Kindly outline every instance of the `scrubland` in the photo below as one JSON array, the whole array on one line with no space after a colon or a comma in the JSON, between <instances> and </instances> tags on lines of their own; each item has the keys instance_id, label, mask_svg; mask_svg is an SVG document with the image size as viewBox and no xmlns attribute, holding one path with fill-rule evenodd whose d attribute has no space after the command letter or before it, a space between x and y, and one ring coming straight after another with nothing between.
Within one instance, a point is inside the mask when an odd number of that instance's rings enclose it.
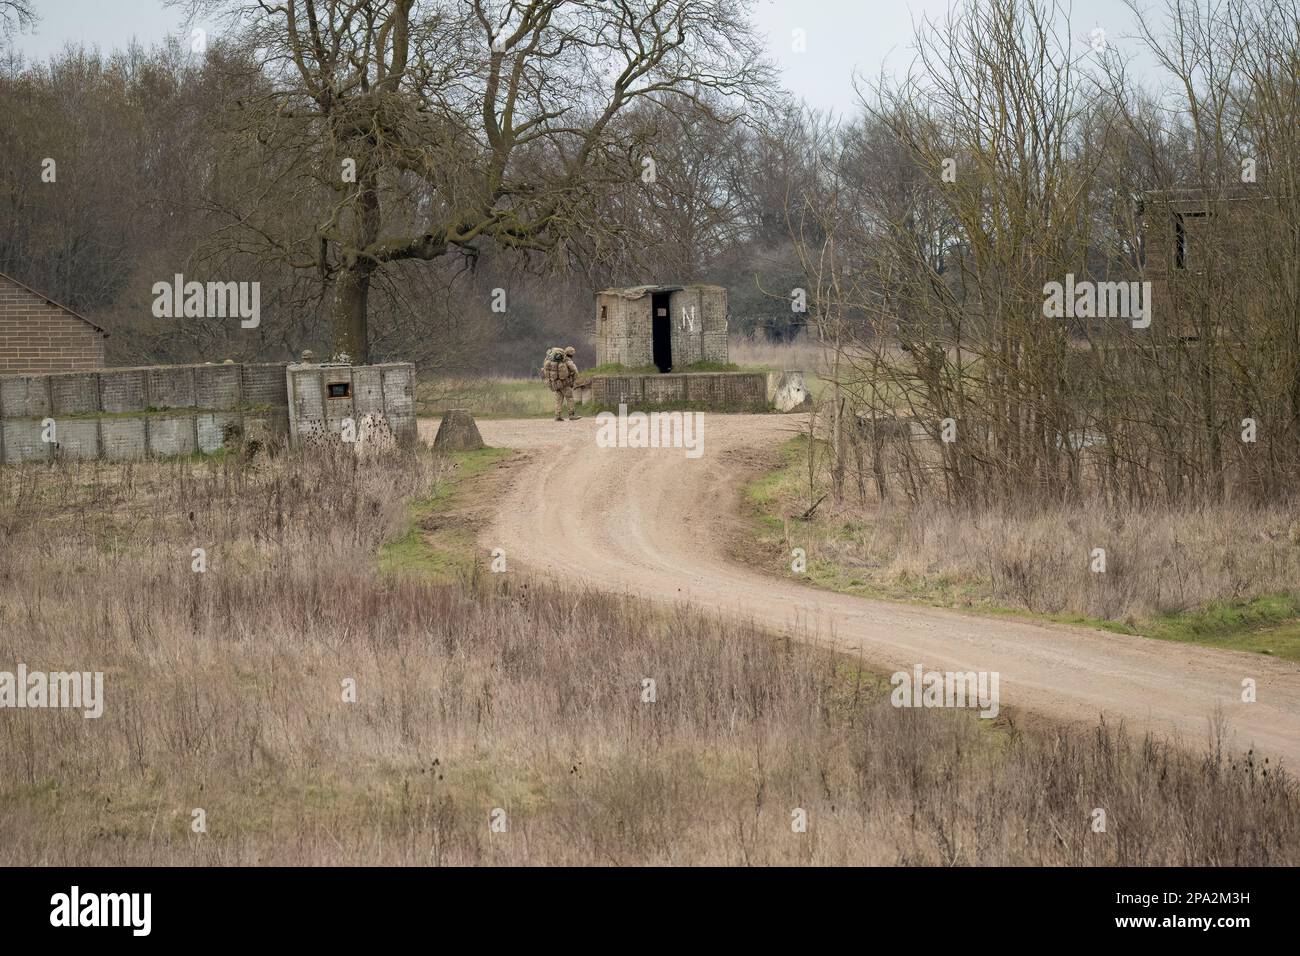
<instances>
[{"instance_id":1,"label":"scrubland","mask_svg":"<svg viewBox=\"0 0 1300 956\"><path fill-rule=\"evenodd\" d=\"M1300 509L1295 501L1204 501L1195 503L1127 505L1092 498L1066 502L1030 498L959 506L937 498L879 497L867 462L860 475L850 464L845 495L837 504L830 492L828 444L818 438L810 467L807 435L788 442L776 467L747 489L770 566L783 569L790 546L803 546L809 555L809 577L817 584L844 592L981 611L1018 612L1101 625L1110 629L1300 659ZM1105 572L1095 570L1095 549L1105 550ZM805 521L804 514L815 501L820 503Z\"/></svg>"},{"instance_id":2,"label":"scrubland","mask_svg":"<svg viewBox=\"0 0 1300 956\"><path fill-rule=\"evenodd\" d=\"M1300 861L1300 795L1286 773L1216 746L1213 730L1184 750L1106 725L1079 732L1030 723L1013 714L991 723L966 712L895 710L879 675L799 642L684 609L671 613L615 596L560 591L482 571L486 557L468 556L459 580L421 573L421 546L438 553L438 523L417 524L462 476L461 462L421 450L369 461L326 451L312 455L0 469L0 669L102 670L106 711L96 720L57 710L0 710L0 864L1101 864L1295 864ZM394 541L404 541L399 574L379 558ZM1091 829L1096 808L1106 810L1106 832ZM207 570L196 573L194 548L204 548ZM807 832L791 827L803 810ZM200 808L207 832L193 829Z\"/></svg>"}]
</instances>

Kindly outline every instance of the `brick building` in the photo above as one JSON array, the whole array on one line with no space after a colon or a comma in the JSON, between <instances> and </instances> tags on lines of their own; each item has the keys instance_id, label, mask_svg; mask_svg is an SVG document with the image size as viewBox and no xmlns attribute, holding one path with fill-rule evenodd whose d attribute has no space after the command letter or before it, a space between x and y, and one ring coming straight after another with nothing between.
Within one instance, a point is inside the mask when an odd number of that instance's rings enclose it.
<instances>
[{"instance_id":1,"label":"brick building","mask_svg":"<svg viewBox=\"0 0 1300 956\"><path fill-rule=\"evenodd\" d=\"M104 367L106 332L78 314L6 275L0 272L0 373L69 371Z\"/></svg>"}]
</instances>

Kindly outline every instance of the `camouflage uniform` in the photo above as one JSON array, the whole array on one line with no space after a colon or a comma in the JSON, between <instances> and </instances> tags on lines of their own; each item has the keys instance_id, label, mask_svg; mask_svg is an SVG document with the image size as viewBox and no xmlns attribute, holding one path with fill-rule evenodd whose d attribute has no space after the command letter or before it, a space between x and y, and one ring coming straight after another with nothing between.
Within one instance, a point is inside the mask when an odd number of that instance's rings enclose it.
<instances>
[{"instance_id":1,"label":"camouflage uniform","mask_svg":"<svg viewBox=\"0 0 1300 956\"><path fill-rule=\"evenodd\" d=\"M555 395L555 420L563 420L563 409L567 402L570 419L578 418L574 409L574 390L578 369L571 356L577 351L571 347L567 349L550 348L540 372Z\"/></svg>"}]
</instances>

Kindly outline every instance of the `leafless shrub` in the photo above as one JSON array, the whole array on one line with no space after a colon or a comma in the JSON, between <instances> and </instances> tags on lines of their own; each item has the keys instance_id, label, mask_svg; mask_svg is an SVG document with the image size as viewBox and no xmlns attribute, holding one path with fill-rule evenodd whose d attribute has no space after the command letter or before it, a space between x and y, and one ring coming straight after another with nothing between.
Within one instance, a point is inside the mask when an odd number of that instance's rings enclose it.
<instances>
[{"instance_id":1,"label":"leafless shrub","mask_svg":"<svg viewBox=\"0 0 1300 956\"><path fill-rule=\"evenodd\" d=\"M9 864L577 864L581 863L1294 864L1300 860L1300 799L1286 774L1222 748L1200 758L1113 727L1032 731L952 712L895 710L876 677L817 649L684 609L672 612L600 594L558 591L531 584L443 586L375 573L373 550L407 530L406 502L435 488L446 463L412 451L397 465L341 455L283 456L269 461L167 462L0 470L0 665L104 670L107 707L100 720L42 710L6 711L0 727L0 861ZM209 570L191 571L191 548L208 548ZM1108 811L1106 834L1088 828L1094 806ZM808 810L808 833L792 833L790 813ZM508 831L490 833L489 813L506 810ZM356 679L357 703L341 701L342 679ZM207 833L192 832L191 811L206 810ZM642 702L645 678L655 680L655 702Z\"/></svg>"}]
</instances>

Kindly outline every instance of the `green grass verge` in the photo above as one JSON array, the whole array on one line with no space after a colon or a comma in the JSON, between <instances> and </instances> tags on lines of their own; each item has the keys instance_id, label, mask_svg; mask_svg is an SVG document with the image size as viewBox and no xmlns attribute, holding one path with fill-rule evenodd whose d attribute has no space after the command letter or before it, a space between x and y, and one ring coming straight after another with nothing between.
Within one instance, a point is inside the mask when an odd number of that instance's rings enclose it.
<instances>
[{"instance_id":1,"label":"green grass verge","mask_svg":"<svg viewBox=\"0 0 1300 956\"><path fill-rule=\"evenodd\" d=\"M725 363L701 361L689 365L672 368L672 374L686 373L757 371L767 371L766 367L760 366L745 367L734 363ZM654 364L632 367L614 363L606 363L586 370L584 374L593 375L630 375L659 374L659 369Z\"/></svg>"},{"instance_id":2,"label":"green grass verge","mask_svg":"<svg viewBox=\"0 0 1300 956\"><path fill-rule=\"evenodd\" d=\"M644 374L658 374L658 369L654 364L633 367L622 365L618 363L604 363L586 370L586 374L593 375L621 375Z\"/></svg>"},{"instance_id":3,"label":"green grass verge","mask_svg":"<svg viewBox=\"0 0 1300 956\"><path fill-rule=\"evenodd\" d=\"M1039 613L1002 604L976 582L959 580L940 574L921 577L902 576L886 581L869 579L862 568L846 566L821 558L809 559L806 573L798 578L810 586L866 598L955 609L978 614L1086 626L1113 632L1264 654L1300 662L1300 595L1267 595L1248 600L1219 602L1204 608L1127 623L1072 614ZM783 516L807 507L808 436L797 436L780 446L781 464L750 482L744 490L753 534L763 553L774 556L768 569L777 573L788 568L784 538L786 526L807 530L810 537L832 540L838 535L858 535L861 526L813 527Z\"/></svg>"},{"instance_id":4,"label":"green grass verge","mask_svg":"<svg viewBox=\"0 0 1300 956\"><path fill-rule=\"evenodd\" d=\"M1300 596L1275 593L1247 601L1221 602L1196 611L1163 616L1139 627L1139 632L1155 639L1201 644L1229 649L1256 652L1300 663Z\"/></svg>"},{"instance_id":5,"label":"green grass verge","mask_svg":"<svg viewBox=\"0 0 1300 956\"><path fill-rule=\"evenodd\" d=\"M439 418L448 408L469 408L477 419L543 418L554 415L554 401L553 394L542 379L508 379L486 378L451 383L434 381L421 382L417 390L418 414L422 417Z\"/></svg>"},{"instance_id":6,"label":"green grass verge","mask_svg":"<svg viewBox=\"0 0 1300 956\"><path fill-rule=\"evenodd\" d=\"M377 558L381 573L392 575L416 574L443 583L451 583L471 577L479 557L474 530L468 524L449 519L440 523L439 518L465 503L469 484L497 463L511 456L511 449L485 448L476 451L449 454L455 465L454 475L435 488L431 494L409 504L409 525L402 534L382 547Z\"/></svg>"},{"instance_id":7,"label":"green grass verge","mask_svg":"<svg viewBox=\"0 0 1300 956\"><path fill-rule=\"evenodd\" d=\"M469 408L478 419L548 418L554 415L554 396L541 377L521 379L493 378L458 380L425 380L420 383L417 390L418 414L422 417L439 418L449 408ZM633 367L608 364L579 371L584 380L592 375L643 374L659 374L655 366ZM705 372L766 371L764 367L714 363L697 363L674 372ZM646 406L646 410L708 410L704 405L674 404ZM594 410L587 406L582 413L589 414Z\"/></svg>"}]
</instances>

